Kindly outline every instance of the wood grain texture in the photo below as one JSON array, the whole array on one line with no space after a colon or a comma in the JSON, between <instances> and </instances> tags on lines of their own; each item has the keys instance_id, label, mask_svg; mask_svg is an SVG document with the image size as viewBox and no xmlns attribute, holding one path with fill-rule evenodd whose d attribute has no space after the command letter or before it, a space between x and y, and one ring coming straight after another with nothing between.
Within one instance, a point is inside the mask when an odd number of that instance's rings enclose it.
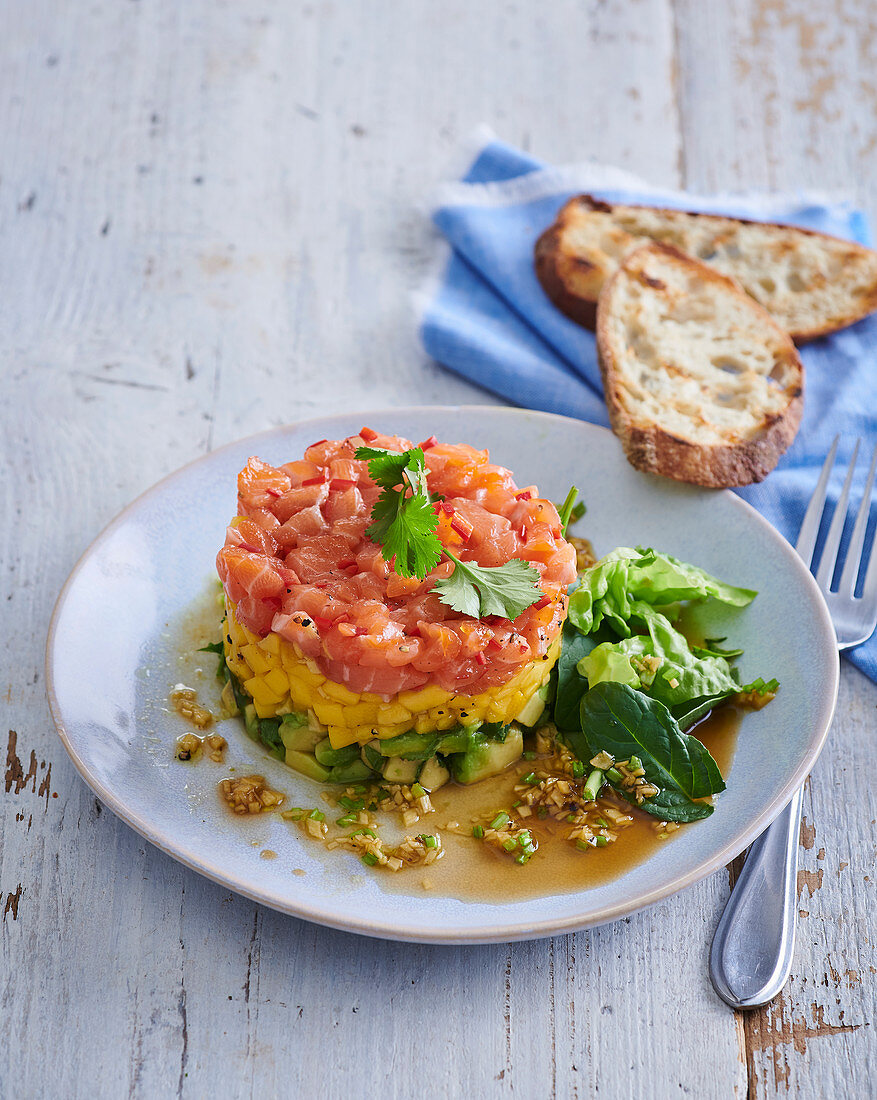
<instances>
[{"instance_id":1,"label":"wood grain texture","mask_svg":"<svg viewBox=\"0 0 877 1100\"><path fill-rule=\"evenodd\" d=\"M868 5L793 5L650 0L540 5L234 2L154 0L98 5L37 1L0 7L4 63L0 70L0 446L3 454L0 691L4 700L5 785L0 870L0 1096L369 1096L588 1097L864 1095L873 1079L873 795L866 783L877 689L846 668L831 754L819 763L808 792L801 881L801 932L794 976L780 1003L740 1020L711 994L704 965L713 928L729 888L725 872L626 922L545 942L469 949L388 944L310 926L231 895L165 857L104 811L75 773L52 729L42 686L43 643L54 597L79 554L119 508L169 471L226 441L293 419L393 404L494 400L427 362L417 343L407 296L429 267L430 231L419 206L478 122L549 161L602 158L666 184L850 186L873 208L873 38Z\"/></svg>"},{"instance_id":2,"label":"wood grain texture","mask_svg":"<svg viewBox=\"0 0 877 1100\"><path fill-rule=\"evenodd\" d=\"M851 198L872 216L877 216L877 113L877 15L868 0L825 4L810 0L738 0L728 5L706 5L690 0L675 3L684 184L692 189L715 190L754 187L831 190ZM874 686L850 669L845 669L830 744L807 784L800 854L798 938L793 976L781 996L767 1008L742 1016L749 1095L874 1096L877 1067L873 1029L877 1012L875 935L873 922L875 801L865 761L873 759Z\"/></svg>"}]
</instances>

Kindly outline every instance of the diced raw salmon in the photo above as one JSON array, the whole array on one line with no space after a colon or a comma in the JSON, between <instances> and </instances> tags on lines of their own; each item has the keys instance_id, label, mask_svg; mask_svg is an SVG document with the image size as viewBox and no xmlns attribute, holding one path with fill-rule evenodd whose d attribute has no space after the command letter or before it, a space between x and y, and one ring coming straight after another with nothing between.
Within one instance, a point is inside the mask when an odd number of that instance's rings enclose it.
<instances>
[{"instance_id":1,"label":"diced raw salmon","mask_svg":"<svg viewBox=\"0 0 877 1100\"><path fill-rule=\"evenodd\" d=\"M252 457L238 478L239 510L217 559L217 569L238 620L259 636L273 631L294 644L304 656L315 661L324 676L357 692L373 692L387 697L431 683L468 696L508 682L524 664L543 659L556 638L566 615L566 588L575 576L575 549L562 538L556 506L539 497L535 485L519 491L509 470L490 462L488 452L465 446L428 441L424 446L430 492L445 499L438 505L440 539L463 560L496 567L516 557L530 562L539 573L544 599L526 610L512 623L504 619L473 620L444 605L432 585L453 572L453 563L445 558L422 582L397 575L366 534L380 489L369 478L367 464L353 457L361 445L401 451L413 446L408 440L379 434L365 427L357 437L314 442L300 459L275 467Z\"/></svg>"}]
</instances>

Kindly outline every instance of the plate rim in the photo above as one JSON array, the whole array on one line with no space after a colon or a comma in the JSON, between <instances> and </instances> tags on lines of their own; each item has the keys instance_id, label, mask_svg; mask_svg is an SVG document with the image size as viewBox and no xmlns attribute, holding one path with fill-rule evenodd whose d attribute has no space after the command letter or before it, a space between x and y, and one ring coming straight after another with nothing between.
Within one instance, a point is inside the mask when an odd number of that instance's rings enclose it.
<instances>
[{"instance_id":1,"label":"plate rim","mask_svg":"<svg viewBox=\"0 0 877 1100\"><path fill-rule=\"evenodd\" d=\"M130 811L120 797L91 772L74 747L64 723L54 681L53 653L57 628L71 589L84 565L130 513L146 499L161 492L167 484L230 449L304 426L326 424L354 416L373 419L386 415L424 414L499 413L559 421L618 440L610 429L573 417L504 405L463 404L398 406L343 412L293 421L227 442L172 471L132 499L99 532L78 557L60 591L52 611L45 645L45 684L50 713L61 742L83 781L123 822L166 855L217 884L276 911L342 931L395 941L453 945L535 940L599 926L639 912L699 882L741 854L782 811L809 774L824 747L837 704L841 653L833 646L834 660L830 664L831 686L819 709L819 732L801 762L753 821L712 855L672 881L656 887L635 900L602 906L598 913L546 919L526 927L521 921L495 926L486 934L481 926L430 927L362 917L340 917L312 903L286 899L254 887L175 848L150 821ZM776 541L778 552L786 556L817 609L825 627L834 637L834 629L825 600L808 568L780 532L748 502L728 489L718 490Z\"/></svg>"}]
</instances>

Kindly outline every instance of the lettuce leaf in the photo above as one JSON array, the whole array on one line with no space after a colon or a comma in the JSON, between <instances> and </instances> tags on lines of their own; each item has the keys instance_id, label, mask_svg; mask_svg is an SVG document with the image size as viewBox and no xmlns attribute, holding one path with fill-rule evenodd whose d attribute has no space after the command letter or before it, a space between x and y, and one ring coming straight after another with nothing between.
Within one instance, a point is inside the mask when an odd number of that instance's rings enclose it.
<instances>
[{"instance_id":1,"label":"lettuce leaf","mask_svg":"<svg viewBox=\"0 0 877 1100\"><path fill-rule=\"evenodd\" d=\"M592 687L601 682L614 681L644 690L670 708L706 696L724 698L741 690L726 659L719 656L698 656L691 650L685 637L675 629L667 618L646 604L633 601L632 614L643 621L648 630L648 635L633 635L618 642L599 645L579 662L578 669Z\"/></svg>"},{"instance_id":2,"label":"lettuce leaf","mask_svg":"<svg viewBox=\"0 0 877 1100\"><path fill-rule=\"evenodd\" d=\"M736 607L746 607L757 595L757 591L731 585L721 581L695 566L654 550L638 548L640 559L629 566L628 578L631 595L635 598L653 605L662 605L679 602L713 598L724 604Z\"/></svg>"},{"instance_id":3,"label":"lettuce leaf","mask_svg":"<svg viewBox=\"0 0 877 1100\"><path fill-rule=\"evenodd\" d=\"M636 551L624 548L614 551L581 575L578 587L570 598L568 618L581 633L589 634L598 629L605 618L619 636L627 636L630 632L627 622L630 615L630 603L628 595L628 569L631 560L639 556Z\"/></svg>"},{"instance_id":4,"label":"lettuce leaf","mask_svg":"<svg viewBox=\"0 0 877 1100\"><path fill-rule=\"evenodd\" d=\"M686 601L699 601L712 598L732 607L744 607L752 601L757 593L753 590L726 584L695 566L650 549L621 547L607 555L583 575L579 586L570 598L569 618L582 633L591 633L606 620L621 637L628 637L631 632L629 621L632 611L632 602L664 607Z\"/></svg>"},{"instance_id":5,"label":"lettuce leaf","mask_svg":"<svg viewBox=\"0 0 877 1100\"><path fill-rule=\"evenodd\" d=\"M757 594L752 590L726 584L697 567L650 549L622 547L612 552L583 575L576 591L571 595L569 619L576 628L590 634L600 629L600 642L576 662L576 670L591 686L612 681L645 692L666 705L686 727L705 715L711 707L743 690L729 661L743 651L719 648L724 639L708 640L703 647L692 646L671 622L679 613L681 603L713 599L734 607L745 607Z\"/></svg>"}]
</instances>

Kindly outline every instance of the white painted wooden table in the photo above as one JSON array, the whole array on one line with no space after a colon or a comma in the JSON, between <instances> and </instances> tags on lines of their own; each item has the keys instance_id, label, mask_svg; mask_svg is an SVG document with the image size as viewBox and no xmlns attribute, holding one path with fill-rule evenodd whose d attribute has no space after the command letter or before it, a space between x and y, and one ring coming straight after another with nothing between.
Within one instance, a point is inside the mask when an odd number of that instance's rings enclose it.
<instances>
[{"instance_id":1,"label":"white painted wooden table","mask_svg":"<svg viewBox=\"0 0 877 1100\"><path fill-rule=\"evenodd\" d=\"M763 1011L737 1016L714 997L705 974L708 943L730 885L725 871L642 915L588 933L509 947L436 948L369 941L302 923L228 894L153 849L101 807L74 772L53 730L43 693L43 644L53 600L72 565L100 528L138 492L209 448L289 419L396 404L492 400L426 360L415 338L407 297L429 262L429 227L416 206L446 171L464 136L480 121L549 162L599 157L663 183L706 190L745 186L845 188L877 215L877 18L870 0L650 0L530 3L251 0L5 0L0 7L0 353L2 357L2 693L8 738L0 863L0 1097L314 1096L631 1097L770 1095L861 1097L875 1094L874 720L877 689L847 666L831 741L807 788L801 856L799 941L793 977L782 997Z\"/></svg>"}]
</instances>

